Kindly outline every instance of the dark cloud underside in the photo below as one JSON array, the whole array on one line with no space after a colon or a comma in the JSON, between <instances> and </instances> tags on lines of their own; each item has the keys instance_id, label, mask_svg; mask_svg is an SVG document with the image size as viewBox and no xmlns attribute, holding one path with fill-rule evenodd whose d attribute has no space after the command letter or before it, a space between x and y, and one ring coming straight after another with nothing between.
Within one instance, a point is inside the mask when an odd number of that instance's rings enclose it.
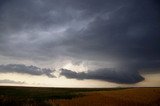
<instances>
[{"instance_id":1,"label":"dark cloud underside","mask_svg":"<svg viewBox=\"0 0 160 106\"><path fill-rule=\"evenodd\" d=\"M55 71L50 69L45 68L41 68L34 66L28 66L21 64L9 64L7 65L0 65L0 73L18 73L22 74L37 75L47 75L49 77L55 77L55 76L51 74Z\"/></svg>"},{"instance_id":2,"label":"dark cloud underside","mask_svg":"<svg viewBox=\"0 0 160 106\"><path fill-rule=\"evenodd\" d=\"M132 72L124 70L123 71L121 70L122 71L117 71L113 69L101 69L93 71L90 71L86 73L84 72L76 72L69 70L65 69L61 69L61 71L60 75L65 76L67 78L74 78L79 80L90 79L99 80L112 82L119 83L131 84L139 82L144 80L144 78L136 72Z\"/></svg>"}]
</instances>

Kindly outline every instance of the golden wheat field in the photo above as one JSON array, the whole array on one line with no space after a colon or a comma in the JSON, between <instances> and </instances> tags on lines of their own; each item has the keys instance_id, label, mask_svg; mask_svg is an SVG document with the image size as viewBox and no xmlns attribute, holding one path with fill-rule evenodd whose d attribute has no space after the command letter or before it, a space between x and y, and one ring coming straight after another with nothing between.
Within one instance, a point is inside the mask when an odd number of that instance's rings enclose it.
<instances>
[{"instance_id":1,"label":"golden wheat field","mask_svg":"<svg viewBox=\"0 0 160 106\"><path fill-rule=\"evenodd\" d=\"M90 89L92 88L48 88L28 87L0 87L0 106L160 106L160 88L108 88L102 89L96 88Z\"/></svg>"},{"instance_id":2,"label":"golden wheat field","mask_svg":"<svg viewBox=\"0 0 160 106\"><path fill-rule=\"evenodd\" d=\"M75 98L68 100L63 99L57 100L52 99L48 101L51 105L56 106L160 106L160 88L133 88L129 89L118 90L108 91L100 91L84 93L86 94L86 96L77 98Z\"/></svg>"}]
</instances>

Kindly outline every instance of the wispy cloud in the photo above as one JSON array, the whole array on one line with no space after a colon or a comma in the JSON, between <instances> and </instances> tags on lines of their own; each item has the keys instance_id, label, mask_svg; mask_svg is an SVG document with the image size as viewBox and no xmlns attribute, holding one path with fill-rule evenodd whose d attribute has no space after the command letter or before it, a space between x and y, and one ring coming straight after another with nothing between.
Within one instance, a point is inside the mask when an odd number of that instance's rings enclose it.
<instances>
[{"instance_id":1,"label":"wispy cloud","mask_svg":"<svg viewBox=\"0 0 160 106\"><path fill-rule=\"evenodd\" d=\"M25 82L19 81L15 81L7 79L3 79L5 80L0 80L0 83L5 84L25 84Z\"/></svg>"}]
</instances>

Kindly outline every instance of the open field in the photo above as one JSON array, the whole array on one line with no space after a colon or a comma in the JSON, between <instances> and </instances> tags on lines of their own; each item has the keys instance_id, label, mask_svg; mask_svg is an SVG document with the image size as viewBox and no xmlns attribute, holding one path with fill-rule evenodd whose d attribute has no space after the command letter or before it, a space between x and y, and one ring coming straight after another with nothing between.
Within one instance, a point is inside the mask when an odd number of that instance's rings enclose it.
<instances>
[{"instance_id":1,"label":"open field","mask_svg":"<svg viewBox=\"0 0 160 106\"><path fill-rule=\"evenodd\" d=\"M87 88L48 88L28 87L0 87L0 106L28 106L159 106L160 104L160 88L113 88L99 89L93 88L95 89Z\"/></svg>"}]
</instances>

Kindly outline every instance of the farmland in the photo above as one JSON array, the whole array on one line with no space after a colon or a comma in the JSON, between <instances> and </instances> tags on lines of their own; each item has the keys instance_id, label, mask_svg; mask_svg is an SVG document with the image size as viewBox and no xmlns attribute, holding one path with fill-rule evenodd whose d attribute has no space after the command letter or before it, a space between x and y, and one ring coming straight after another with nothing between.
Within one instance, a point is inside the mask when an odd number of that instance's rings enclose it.
<instances>
[{"instance_id":1,"label":"farmland","mask_svg":"<svg viewBox=\"0 0 160 106\"><path fill-rule=\"evenodd\" d=\"M52 88L32 87L11 87L4 86L0 87L0 106L14 106L12 105L19 106L159 106L160 104L160 88Z\"/></svg>"}]
</instances>

